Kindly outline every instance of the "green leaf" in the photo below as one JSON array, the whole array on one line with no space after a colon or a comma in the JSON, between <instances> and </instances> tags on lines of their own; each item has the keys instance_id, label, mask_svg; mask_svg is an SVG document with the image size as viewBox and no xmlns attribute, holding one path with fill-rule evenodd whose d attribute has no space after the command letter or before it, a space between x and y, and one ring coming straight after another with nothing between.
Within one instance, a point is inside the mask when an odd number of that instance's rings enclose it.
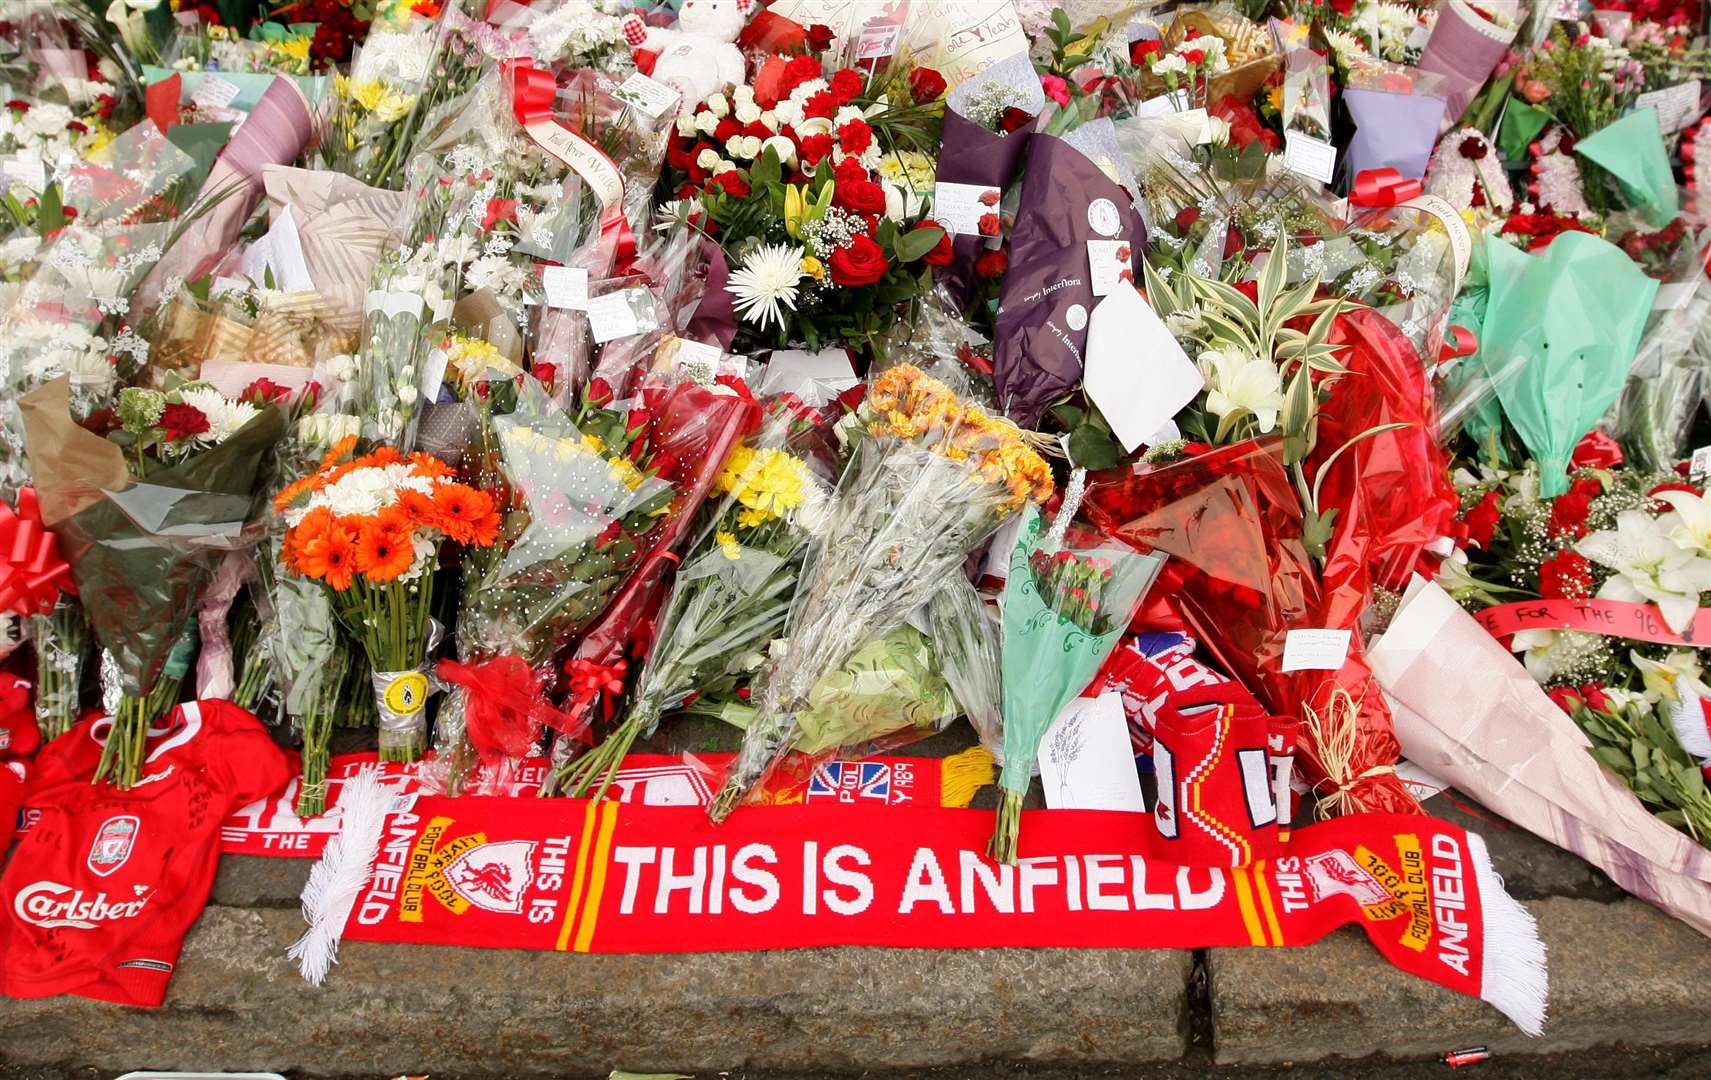
<instances>
[{"instance_id":1,"label":"green leaf","mask_svg":"<svg viewBox=\"0 0 1711 1080\"><path fill-rule=\"evenodd\" d=\"M945 235L945 230L936 226L915 229L899 234L896 239L894 249L897 259L903 262L913 262L919 260L934 249Z\"/></svg>"},{"instance_id":2,"label":"green leaf","mask_svg":"<svg viewBox=\"0 0 1711 1080\"><path fill-rule=\"evenodd\" d=\"M753 187L774 187L780 183L782 172L781 164L775 149L769 146L764 149L762 154L751 169L750 180Z\"/></svg>"},{"instance_id":3,"label":"green leaf","mask_svg":"<svg viewBox=\"0 0 1711 1080\"><path fill-rule=\"evenodd\" d=\"M1617 773L1625 775L1631 771L1632 762L1628 754L1612 746L1595 746L1589 749L1592 756L1599 762Z\"/></svg>"},{"instance_id":4,"label":"green leaf","mask_svg":"<svg viewBox=\"0 0 1711 1080\"><path fill-rule=\"evenodd\" d=\"M1306 368L1297 368L1285 392L1285 402L1282 414L1282 425L1286 440L1285 465L1292 465L1304 458L1310 446L1303 447L1298 444L1305 441L1308 427L1315 409L1310 378ZM1291 449L1292 442L1296 444L1293 453Z\"/></svg>"},{"instance_id":5,"label":"green leaf","mask_svg":"<svg viewBox=\"0 0 1711 1080\"><path fill-rule=\"evenodd\" d=\"M64 226L68 220L64 214L60 191L57 182L46 186L43 190L38 201L38 230L43 236Z\"/></svg>"},{"instance_id":6,"label":"green leaf","mask_svg":"<svg viewBox=\"0 0 1711 1080\"><path fill-rule=\"evenodd\" d=\"M1333 507L1320 514L1304 510L1302 533L1302 541L1309 554L1317 558L1324 559L1326 547L1334 531L1334 523L1340 508Z\"/></svg>"},{"instance_id":7,"label":"green leaf","mask_svg":"<svg viewBox=\"0 0 1711 1080\"><path fill-rule=\"evenodd\" d=\"M1084 422L1087 416L1087 411L1068 401L1053 404L1048 413L1060 427L1067 431L1072 430Z\"/></svg>"},{"instance_id":8,"label":"green leaf","mask_svg":"<svg viewBox=\"0 0 1711 1080\"><path fill-rule=\"evenodd\" d=\"M1280 310L1276 302L1284 286L1287 267L1287 237L1280 234L1278 241L1270 253L1258 279L1258 309L1263 314L1262 337L1275 334L1276 327L1286 320L1287 313Z\"/></svg>"},{"instance_id":9,"label":"green leaf","mask_svg":"<svg viewBox=\"0 0 1711 1080\"><path fill-rule=\"evenodd\" d=\"M1123 458L1123 450L1110 433L1091 423L1087 423L1077 427L1070 432L1068 443L1069 456L1074 464L1092 471L1113 468L1120 464Z\"/></svg>"}]
</instances>

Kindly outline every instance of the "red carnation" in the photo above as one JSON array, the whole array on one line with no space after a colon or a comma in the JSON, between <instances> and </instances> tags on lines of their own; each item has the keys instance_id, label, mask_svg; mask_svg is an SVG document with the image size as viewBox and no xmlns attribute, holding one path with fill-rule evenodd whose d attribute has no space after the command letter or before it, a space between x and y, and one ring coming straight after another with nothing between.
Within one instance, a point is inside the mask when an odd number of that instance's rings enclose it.
<instances>
[{"instance_id":1,"label":"red carnation","mask_svg":"<svg viewBox=\"0 0 1711 1080\"><path fill-rule=\"evenodd\" d=\"M1007 253L1003 249L984 252L975 260L975 273L981 277L996 278L1006 273L1008 260Z\"/></svg>"},{"instance_id":2,"label":"red carnation","mask_svg":"<svg viewBox=\"0 0 1711 1080\"><path fill-rule=\"evenodd\" d=\"M798 56L787 61L783 70L778 95L780 99L786 97L803 83L823 77L823 69L819 60L812 56Z\"/></svg>"},{"instance_id":3,"label":"red carnation","mask_svg":"<svg viewBox=\"0 0 1711 1080\"><path fill-rule=\"evenodd\" d=\"M1564 550L1539 565L1539 589L1541 596L1547 599L1582 599L1590 595L1592 583L1591 565L1586 558L1571 550Z\"/></svg>"},{"instance_id":4,"label":"red carnation","mask_svg":"<svg viewBox=\"0 0 1711 1080\"><path fill-rule=\"evenodd\" d=\"M1162 43L1157 39L1138 39L1130 43L1129 50L1130 63L1139 65L1147 62L1146 58L1161 51Z\"/></svg>"},{"instance_id":5,"label":"red carnation","mask_svg":"<svg viewBox=\"0 0 1711 1080\"><path fill-rule=\"evenodd\" d=\"M834 94L829 89L818 92L810 96L804 103L803 108L804 116L810 118L830 119L836 111L839 104Z\"/></svg>"},{"instance_id":6,"label":"red carnation","mask_svg":"<svg viewBox=\"0 0 1711 1080\"><path fill-rule=\"evenodd\" d=\"M836 284L846 286L859 286L871 284L883 277L889 268L889 262L879 244L867 237L858 235L846 246L835 250L829 260L830 275Z\"/></svg>"},{"instance_id":7,"label":"red carnation","mask_svg":"<svg viewBox=\"0 0 1711 1080\"><path fill-rule=\"evenodd\" d=\"M927 253L922 257L922 261L931 266L938 267L947 265L951 262L953 255L953 246L949 234L938 225L930 221L922 221L914 227L916 231L923 229L939 229L941 234L938 243Z\"/></svg>"},{"instance_id":8,"label":"red carnation","mask_svg":"<svg viewBox=\"0 0 1711 1080\"><path fill-rule=\"evenodd\" d=\"M912 69L909 78L911 96L916 103L925 103L936 100L947 90L947 82L939 72L931 68L923 68Z\"/></svg>"},{"instance_id":9,"label":"red carnation","mask_svg":"<svg viewBox=\"0 0 1711 1080\"><path fill-rule=\"evenodd\" d=\"M1583 537L1588 533L1585 523L1589 513L1591 500L1602 492L1602 487L1596 479L1586 478L1574 482L1569 491L1555 498L1552 504L1549 525L1549 535Z\"/></svg>"},{"instance_id":10,"label":"red carnation","mask_svg":"<svg viewBox=\"0 0 1711 1080\"><path fill-rule=\"evenodd\" d=\"M731 169L712 178L708 182L708 187L721 190L728 195L739 198L747 197L751 193L752 189L746 178L740 173Z\"/></svg>"},{"instance_id":11,"label":"red carnation","mask_svg":"<svg viewBox=\"0 0 1711 1080\"><path fill-rule=\"evenodd\" d=\"M830 90L841 105L847 104L857 96L863 88L863 83L859 74L853 70L845 68L835 72L829 81Z\"/></svg>"},{"instance_id":12,"label":"red carnation","mask_svg":"<svg viewBox=\"0 0 1711 1080\"><path fill-rule=\"evenodd\" d=\"M513 199L492 198L488 201L482 224L482 231L490 231L497 225L503 222L516 222L517 201Z\"/></svg>"},{"instance_id":13,"label":"red carnation","mask_svg":"<svg viewBox=\"0 0 1711 1080\"><path fill-rule=\"evenodd\" d=\"M210 425L207 417L202 411L191 405L183 403L170 403L164 406L158 426L162 429L163 438L169 442L177 442L186 440L209 431Z\"/></svg>"},{"instance_id":14,"label":"red carnation","mask_svg":"<svg viewBox=\"0 0 1711 1080\"><path fill-rule=\"evenodd\" d=\"M1188 63L1196 65L1202 63L1205 59L1205 51L1198 49L1193 49L1184 51L1183 57Z\"/></svg>"},{"instance_id":15,"label":"red carnation","mask_svg":"<svg viewBox=\"0 0 1711 1080\"><path fill-rule=\"evenodd\" d=\"M1462 515L1462 524L1466 531L1467 544L1483 548L1489 545L1501 516L1498 504L1499 494L1495 488L1485 493L1481 500Z\"/></svg>"},{"instance_id":16,"label":"red carnation","mask_svg":"<svg viewBox=\"0 0 1711 1080\"><path fill-rule=\"evenodd\" d=\"M834 203L844 209L863 214L882 214L885 209L885 193L880 184L864 178L845 178L841 174L835 183Z\"/></svg>"},{"instance_id":17,"label":"red carnation","mask_svg":"<svg viewBox=\"0 0 1711 1080\"><path fill-rule=\"evenodd\" d=\"M871 146L873 141L871 128L864 120L852 119L837 129L839 146L846 155L859 156Z\"/></svg>"},{"instance_id":18,"label":"red carnation","mask_svg":"<svg viewBox=\"0 0 1711 1080\"><path fill-rule=\"evenodd\" d=\"M799 157L805 163L809 165L816 165L832 151L834 145L832 137L828 134L815 134L800 139L797 144Z\"/></svg>"}]
</instances>

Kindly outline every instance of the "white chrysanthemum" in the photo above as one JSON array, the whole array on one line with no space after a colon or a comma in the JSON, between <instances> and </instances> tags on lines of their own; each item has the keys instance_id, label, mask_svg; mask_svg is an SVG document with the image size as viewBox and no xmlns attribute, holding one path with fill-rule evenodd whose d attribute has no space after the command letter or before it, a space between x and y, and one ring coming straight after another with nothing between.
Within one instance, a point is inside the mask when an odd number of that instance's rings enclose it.
<instances>
[{"instance_id":1,"label":"white chrysanthemum","mask_svg":"<svg viewBox=\"0 0 1711 1080\"><path fill-rule=\"evenodd\" d=\"M258 414L256 407L246 402L232 402L213 387L195 387L182 391L179 395L181 400L202 412L209 422L209 431L198 437L198 441L208 445L218 445L233 435Z\"/></svg>"},{"instance_id":2,"label":"white chrysanthemum","mask_svg":"<svg viewBox=\"0 0 1711 1080\"><path fill-rule=\"evenodd\" d=\"M43 138L63 133L67 126L75 118L69 107L53 102L38 102L22 117L22 127L32 135Z\"/></svg>"},{"instance_id":3,"label":"white chrysanthemum","mask_svg":"<svg viewBox=\"0 0 1711 1080\"><path fill-rule=\"evenodd\" d=\"M801 264L803 253L801 249L782 245L762 245L754 250L745 261L743 267L730 275L727 288L737 299L733 308L740 316L764 329L775 321L781 330L784 323L783 308L795 309L798 287L803 275Z\"/></svg>"}]
</instances>

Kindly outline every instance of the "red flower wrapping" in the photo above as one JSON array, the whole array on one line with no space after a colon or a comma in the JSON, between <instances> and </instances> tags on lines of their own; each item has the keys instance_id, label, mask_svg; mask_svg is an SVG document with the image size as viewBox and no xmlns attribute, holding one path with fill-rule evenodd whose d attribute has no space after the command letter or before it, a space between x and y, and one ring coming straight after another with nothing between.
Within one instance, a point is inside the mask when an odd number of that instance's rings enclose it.
<instances>
[{"instance_id":1,"label":"red flower wrapping","mask_svg":"<svg viewBox=\"0 0 1711 1080\"><path fill-rule=\"evenodd\" d=\"M1171 557L1151 595L1167 599L1181 625L1198 638L1214 661L1254 691L1271 713L1303 720L1299 740L1301 771L1322 798L1363 811L1416 812L1419 806L1393 773L1400 753L1383 698L1362 658L1358 628L1359 607L1342 594L1328 595L1302 542L1301 508L1275 440L1243 442L1156 469L1140 466L1097 474L1089 481L1084 507L1095 524L1140 550L1167 552ZM1351 629L1350 651L1340 670L1283 671L1283 654L1289 630L1310 628ZM1311 719L1316 714L1324 725L1352 721L1357 729L1353 752L1347 761L1326 761ZM1151 607L1143 613L1153 627L1169 623Z\"/></svg>"}]
</instances>

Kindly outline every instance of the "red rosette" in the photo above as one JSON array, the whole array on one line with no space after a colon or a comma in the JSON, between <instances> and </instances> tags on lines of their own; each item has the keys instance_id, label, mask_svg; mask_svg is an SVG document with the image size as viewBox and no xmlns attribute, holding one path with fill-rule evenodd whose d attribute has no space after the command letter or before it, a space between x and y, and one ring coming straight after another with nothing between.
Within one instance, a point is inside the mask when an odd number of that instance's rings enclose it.
<instances>
[{"instance_id":1,"label":"red rosette","mask_svg":"<svg viewBox=\"0 0 1711 1080\"><path fill-rule=\"evenodd\" d=\"M44 527L34 488L24 488L19 493L17 510L0 502L0 610L12 611L21 616L45 613L53 608L61 593L76 594L76 588L69 565L62 554L56 536Z\"/></svg>"}]
</instances>

